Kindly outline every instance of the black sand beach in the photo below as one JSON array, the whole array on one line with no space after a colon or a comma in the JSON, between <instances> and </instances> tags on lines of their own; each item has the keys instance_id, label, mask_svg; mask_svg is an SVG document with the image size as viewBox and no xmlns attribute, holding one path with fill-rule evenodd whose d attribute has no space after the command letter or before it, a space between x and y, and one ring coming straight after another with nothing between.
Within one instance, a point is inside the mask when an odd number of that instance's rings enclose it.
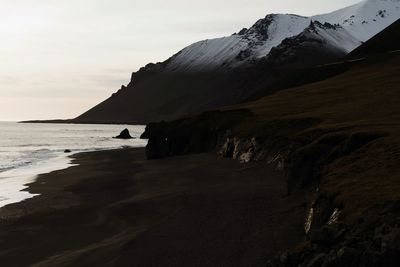
<instances>
[{"instance_id":1,"label":"black sand beach","mask_svg":"<svg viewBox=\"0 0 400 267\"><path fill-rule=\"evenodd\" d=\"M74 155L74 162L80 165L39 176L36 182L29 185L29 192L42 194L32 199L5 207L0 210L0 266L236 266L264 266L269 258L292 247L303 239L304 201L301 194L287 196L286 184L283 173L273 170L264 163L241 164L234 160L218 158L210 154L201 154L146 161L144 149L122 149L108 151L85 153Z\"/></svg>"}]
</instances>

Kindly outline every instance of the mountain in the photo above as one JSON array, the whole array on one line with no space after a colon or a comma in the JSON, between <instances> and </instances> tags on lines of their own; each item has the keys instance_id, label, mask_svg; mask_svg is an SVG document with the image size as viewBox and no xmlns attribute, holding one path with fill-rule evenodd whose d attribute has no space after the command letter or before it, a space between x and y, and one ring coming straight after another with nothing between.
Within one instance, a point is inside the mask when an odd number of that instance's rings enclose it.
<instances>
[{"instance_id":1,"label":"mountain","mask_svg":"<svg viewBox=\"0 0 400 267\"><path fill-rule=\"evenodd\" d=\"M304 214L304 232L303 241L288 251L280 254L265 266L275 267L316 266L342 267L347 266L394 267L399 266L400 244L399 224L400 218L400 78L400 23L397 21L347 56L345 61L333 63L329 67L353 64L339 75L313 83L280 91L257 100L230 106L217 111L209 111L189 118L166 122L148 124L143 137L149 139L147 150L148 159L195 153L216 153L220 156L245 162L254 161L272 165L283 171L289 195L304 195L308 212ZM320 65L311 72L316 73L318 68L328 68Z\"/></svg>"},{"instance_id":2,"label":"mountain","mask_svg":"<svg viewBox=\"0 0 400 267\"><path fill-rule=\"evenodd\" d=\"M310 17L287 14L271 14L260 20L248 29L244 29L230 36L209 40L200 41L185 48L163 63L149 64L132 75L131 82L109 98L73 120L78 123L146 123L150 121L169 120L241 102L257 95L262 91L263 95L274 92L278 88L284 88L283 84L296 75L290 75L294 69L300 69L341 60L347 54L400 18L400 0L367 0L354 5L331 13ZM281 73L289 74L284 78ZM291 84L300 83L291 80Z\"/></svg>"},{"instance_id":3,"label":"mountain","mask_svg":"<svg viewBox=\"0 0 400 267\"><path fill-rule=\"evenodd\" d=\"M220 68L228 69L252 62L267 55L272 48L280 44L285 39L300 34L310 23L310 18L295 15L281 14L271 14L258 21L249 29L244 28L237 34L227 37L210 40L206 40L190 45L172 57L165 70L172 71L186 71L184 72L199 71Z\"/></svg>"},{"instance_id":4,"label":"mountain","mask_svg":"<svg viewBox=\"0 0 400 267\"><path fill-rule=\"evenodd\" d=\"M268 55L272 48L278 46L285 39L304 33L312 20L335 25L340 25L342 35L332 39L328 37L326 41L348 52L359 46L361 42L365 42L373 36L392 23L400 17L400 1L396 0L367 0L355 5L327 14L310 17L304 17L296 15L286 14L271 14L258 21L249 29L244 28L237 34L227 37L210 40L206 40L190 45L171 58L167 65L166 70L171 71L194 71L209 70L213 68L230 68L253 62ZM346 39L350 36L349 40Z\"/></svg>"}]
</instances>

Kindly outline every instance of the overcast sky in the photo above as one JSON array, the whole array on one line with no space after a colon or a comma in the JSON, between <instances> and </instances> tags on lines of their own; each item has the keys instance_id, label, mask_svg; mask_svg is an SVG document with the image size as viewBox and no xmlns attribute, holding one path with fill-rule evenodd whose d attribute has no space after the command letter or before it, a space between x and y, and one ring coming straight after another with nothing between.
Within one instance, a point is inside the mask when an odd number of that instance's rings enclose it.
<instances>
[{"instance_id":1,"label":"overcast sky","mask_svg":"<svg viewBox=\"0 0 400 267\"><path fill-rule=\"evenodd\" d=\"M0 0L0 120L13 120L67 118L75 117L106 98L129 81L131 73L147 63L163 61L186 46L196 41L228 35L250 26L257 20L270 13L292 13L302 15L313 15L327 12L359 2L360 0L201 0L194 1L188 0L22 0Z\"/></svg>"}]
</instances>

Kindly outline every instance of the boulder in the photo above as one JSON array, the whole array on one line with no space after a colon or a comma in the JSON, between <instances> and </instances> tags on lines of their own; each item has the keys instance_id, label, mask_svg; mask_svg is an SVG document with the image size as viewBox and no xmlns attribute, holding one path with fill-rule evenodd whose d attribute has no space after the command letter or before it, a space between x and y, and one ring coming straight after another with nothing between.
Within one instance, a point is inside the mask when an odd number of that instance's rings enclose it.
<instances>
[{"instance_id":1,"label":"boulder","mask_svg":"<svg viewBox=\"0 0 400 267\"><path fill-rule=\"evenodd\" d=\"M120 133L121 134L113 138L122 139L131 139L133 138L130 134L128 129L125 129Z\"/></svg>"},{"instance_id":2,"label":"boulder","mask_svg":"<svg viewBox=\"0 0 400 267\"><path fill-rule=\"evenodd\" d=\"M65 152L63 153L69 153L73 152L69 149L67 149L63 151Z\"/></svg>"}]
</instances>

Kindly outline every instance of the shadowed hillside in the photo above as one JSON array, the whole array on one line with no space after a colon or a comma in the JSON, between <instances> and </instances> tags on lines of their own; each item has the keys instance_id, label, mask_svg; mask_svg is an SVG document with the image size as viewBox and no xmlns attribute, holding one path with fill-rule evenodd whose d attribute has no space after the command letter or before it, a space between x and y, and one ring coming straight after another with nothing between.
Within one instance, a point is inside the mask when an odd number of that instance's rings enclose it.
<instances>
[{"instance_id":1,"label":"shadowed hillside","mask_svg":"<svg viewBox=\"0 0 400 267\"><path fill-rule=\"evenodd\" d=\"M400 49L397 37L399 31L397 23L353 53L363 59L354 61L347 71L326 80L278 92L255 101L233 106L211 113L169 123L160 129L160 124L150 124L143 136L149 138L148 157L164 156L197 152L199 142L216 144L212 148L203 146L204 150L210 151L245 162L252 161L265 161L285 171L289 194L301 191L307 196L309 214L304 218L306 235L303 243L296 249L272 262L268 266L323 266L379 266L399 266L400 247L396 245L400 240L398 224L400 216L400 86L400 53L391 51ZM221 124L234 114L233 109L247 117L228 124ZM376 55L375 43L390 47L389 51Z\"/></svg>"}]
</instances>

